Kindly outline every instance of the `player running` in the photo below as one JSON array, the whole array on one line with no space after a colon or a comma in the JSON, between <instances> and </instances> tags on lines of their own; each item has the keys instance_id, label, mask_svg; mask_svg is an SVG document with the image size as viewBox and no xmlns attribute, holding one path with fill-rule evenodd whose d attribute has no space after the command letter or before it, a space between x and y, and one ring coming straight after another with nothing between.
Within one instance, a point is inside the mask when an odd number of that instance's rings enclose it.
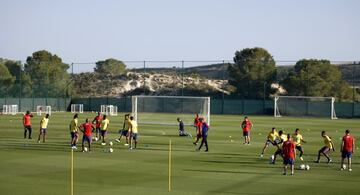
<instances>
[{"instance_id":1,"label":"player running","mask_svg":"<svg viewBox=\"0 0 360 195\"><path fill-rule=\"evenodd\" d=\"M323 131L322 130L321 135L323 138L325 146L322 147L318 152L318 157L316 163L319 163L320 161L320 155L322 154L326 157L328 161L327 163L331 163L332 161L332 160L329 156L329 154L331 150L335 151L334 145L331 139L328 135L327 136L325 131Z\"/></svg>"},{"instance_id":2,"label":"player running","mask_svg":"<svg viewBox=\"0 0 360 195\"><path fill-rule=\"evenodd\" d=\"M208 144L207 139L209 127L208 125L203 118L200 118L199 121L200 125L201 123L200 130L200 134L202 138L201 143L198 149L196 150L200 151L204 143L205 145L205 152L208 152Z\"/></svg>"},{"instance_id":3,"label":"player running","mask_svg":"<svg viewBox=\"0 0 360 195\"><path fill-rule=\"evenodd\" d=\"M122 136L125 136L126 143L123 145L127 146L129 145L128 142L129 132L128 134L129 130L129 126L130 120L129 118L130 114L125 114L123 124L123 126L121 130L119 130L120 137L117 139L114 140L120 143Z\"/></svg>"},{"instance_id":4,"label":"player running","mask_svg":"<svg viewBox=\"0 0 360 195\"><path fill-rule=\"evenodd\" d=\"M302 162L303 161L303 157L302 157L304 153L304 151L301 145L301 143L306 143L305 139L304 141L302 134L301 136L300 131L298 128L294 131L296 132L292 135L292 141L293 139L296 144L296 148L300 153L299 158Z\"/></svg>"},{"instance_id":5,"label":"player running","mask_svg":"<svg viewBox=\"0 0 360 195\"><path fill-rule=\"evenodd\" d=\"M290 134L287 134L287 141L284 142L282 147L283 155L284 172L283 175L286 175L287 170L287 166L290 165L291 169L291 175L294 175L294 165L295 161L296 151L295 149L296 145L292 140Z\"/></svg>"},{"instance_id":6,"label":"player running","mask_svg":"<svg viewBox=\"0 0 360 195\"><path fill-rule=\"evenodd\" d=\"M73 149L77 149L76 145L78 140L78 132L79 128L78 121L78 114L76 114L73 116L73 120L71 120L70 125L71 144L71 148Z\"/></svg>"},{"instance_id":7,"label":"player running","mask_svg":"<svg viewBox=\"0 0 360 195\"><path fill-rule=\"evenodd\" d=\"M91 151L92 135L92 131L96 130L95 129L94 125L93 124L89 122L88 118L86 118L85 123L80 126L80 130L83 132L82 143L82 152L85 152L85 142L89 143L88 144L89 151Z\"/></svg>"},{"instance_id":8,"label":"player running","mask_svg":"<svg viewBox=\"0 0 360 195\"><path fill-rule=\"evenodd\" d=\"M273 156L272 154L272 159L271 164L275 164L275 163L277 156L277 155L281 155L283 154L282 147L284 142L288 140L287 137L282 130L279 131L279 135L278 140L277 138L275 142L277 147L278 148L274 154Z\"/></svg>"},{"instance_id":9,"label":"player running","mask_svg":"<svg viewBox=\"0 0 360 195\"><path fill-rule=\"evenodd\" d=\"M95 117L92 122L92 123L96 125L96 130L95 139L96 141L100 139L100 134L101 122L103 118L100 111L99 113L98 111L98 115L96 116Z\"/></svg>"},{"instance_id":10,"label":"player running","mask_svg":"<svg viewBox=\"0 0 360 195\"><path fill-rule=\"evenodd\" d=\"M244 144L246 144L250 145L250 131L253 126L253 125L250 120L249 120L247 116L246 117L245 115L244 120L241 124L241 127L243 131L244 141L243 145Z\"/></svg>"},{"instance_id":11,"label":"player running","mask_svg":"<svg viewBox=\"0 0 360 195\"><path fill-rule=\"evenodd\" d=\"M347 167L344 166L344 162L345 158L347 158L348 170L351 171L352 171L351 160L352 156L355 146L355 140L353 136L351 135L349 130L347 130L346 129L345 134L342 139L341 150L342 155L341 164L341 170L343 170Z\"/></svg>"},{"instance_id":12,"label":"player running","mask_svg":"<svg viewBox=\"0 0 360 195\"><path fill-rule=\"evenodd\" d=\"M133 116L130 116L129 133L130 137L129 135L130 144L129 148L130 150L135 149L136 149L138 141L137 142L138 138L138 125L136 121L135 121ZM132 144L132 143L134 140L134 148Z\"/></svg>"},{"instance_id":13,"label":"player running","mask_svg":"<svg viewBox=\"0 0 360 195\"><path fill-rule=\"evenodd\" d=\"M29 132L28 137L28 139L32 139L31 135L32 131L31 119L33 116L31 112L30 111L26 111L26 113L23 117L24 134L24 138L25 140L27 136L27 132Z\"/></svg>"},{"instance_id":14,"label":"player running","mask_svg":"<svg viewBox=\"0 0 360 195\"><path fill-rule=\"evenodd\" d=\"M107 132L109 125L109 118L108 120L107 115L103 115L103 117L101 121L100 132L102 141L101 145L106 145L105 138L106 134L107 136Z\"/></svg>"},{"instance_id":15,"label":"player running","mask_svg":"<svg viewBox=\"0 0 360 195\"><path fill-rule=\"evenodd\" d=\"M267 137L267 139L264 146L262 151L260 155L261 159L262 158L265 151L268 147L270 144L274 146L276 146L276 145L275 141L277 140L279 136L278 132L277 132L275 127L273 127L271 131L269 133Z\"/></svg>"},{"instance_id":16,"label":"player running","mask_svg":"<svg viewBox=\"0 0 360 195\"><path fill-rule=\"evenodd\" d=\"M46 133L48 126L49 118L49 114L47 114L41 119L40 124L40 129L38 138L37 142L40 143L40 139L42 135L43 137L43 143L45 143L46 137Z\"/></svg>"}]
</instances>

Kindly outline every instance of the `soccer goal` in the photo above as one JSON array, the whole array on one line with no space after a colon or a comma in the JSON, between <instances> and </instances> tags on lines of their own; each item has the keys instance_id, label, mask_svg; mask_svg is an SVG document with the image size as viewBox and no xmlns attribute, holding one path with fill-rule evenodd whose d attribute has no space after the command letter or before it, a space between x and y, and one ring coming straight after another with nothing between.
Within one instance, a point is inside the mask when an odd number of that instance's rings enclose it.
<instances>
[{"instance_id":1,"label":"soccer goal","mask_svg":"<svg viewBox=\"0 0 360 195\"><path fill-rule=\"evenodd\" d=\"M337 119L335 109L335 97L319 97L297 96L276 96L274 99L274 117L291 116L306 116L325 117L329 117L332 119Z\"/></svg>"},{"instance_id":2,"label":"soccer goal","mask_svg":"<svg viewBox=\"0 0 360 195\"><path fill-rule=\"evenodd\" d=\"M71 104L71 113L83 113L83 104Z\"/></svg>"},{"instance_id":3,"label":"soccer goal","mask_svg":"<svg viewBox=\"0 0 360 195\"><path fill-rule=\"evenodd\" d=\"M112 116L117 116L118 114L118 107L113 105L101 105L100 110L101 113L104 114Z\"/></svg>"},{"instance_id":4,"label":"soccer goal","mask_svg":"<svg viewBox=\"0 0 360 195\"><path fill-rule=\"evenodd\" d=\"M40 116L45 113L46 114L52 115L51 114L51 106L38 105L36 111L38 116Z\"/></svg>"},{"instance_id":5,"label":"soccer goal","mask_svg":"<svg viewBox=\"0 0 360 195\"><path fill-rule=\"evenodd\" d=\"M192 125L194 120L195 114L198 114L205 119L210 126L210 97L201 97L179 96L132 96L132 114L136 120L140 124L149 124L172 125L178 125L177 118L181 118L185 125Z\"/></svg>"},{"instance_id":6,"label":"soccer goal","mask_svg":"<svg viewBox=\"0 0 360 195\"><path fill-rule=\"evenodd\" d=\"M3 109L2 112L3 114L7 114L16 115L18 112L18 105L3 105Z\"/></svg>"}]
</instances>

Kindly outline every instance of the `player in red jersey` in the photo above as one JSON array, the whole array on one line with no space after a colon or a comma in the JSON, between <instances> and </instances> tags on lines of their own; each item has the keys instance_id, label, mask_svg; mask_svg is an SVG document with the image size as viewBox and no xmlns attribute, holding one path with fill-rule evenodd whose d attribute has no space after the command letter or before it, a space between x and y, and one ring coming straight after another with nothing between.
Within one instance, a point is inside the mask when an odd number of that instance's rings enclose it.
<instances>
[{"instance_id":1,"label":"player in red jersey","mask_svg":"<svg viewBox=\"0 0 360 195\"><path fill-rule=\"evenodd\" d=\"M343 170L347 167L344 166L344 161L346 157L348 161L348 170L351 171L352 171L351 162L352 155L355 147L355 140L353 136L351 135L349 130L347 130L346 129L345 134L342 139L341 151L342 155L341 164L341 170Z\"/></svg>"},{"instance_id":2,"label":"player in red jersey","mask_svg":"<svg viewBox=\"0 0 360 195\"><path fill-rule=\"evenodd\" d=\"M91 151L92 135L92 131L96 130L95 129L94 125L93 124L89 122L88 118L87 117L85 123L80 126L80 130L83 132L82 145L82 152L85 152L84 147L84 143L87 142L88 144L89 151Z\"/></svg>"},{"instance_id":3,"label":"player in red jersey","mask_svg":"<svg viewBox=\"0 0 360 195\"><path fill-rule=\"evenodd\" d=\"M24 139L26 139L27 133L29 130L28 139L32 139L31 137L32 129L31 122L31 118L34 116L29 112L31 111L26 111L26 113L23 117L24 134Z\"/></svg>"},{"instance_id":4,"label":"player in red jersey","mask_svg":"<svg viewBox=\"0 0 360 195\"><path fill-rule=\"evenodd\" d=\"M243 131L244 140L244 144L248 144L249 146L250 142L250 131L253 126L253 125L250 120L249 120L247 116L246 117L245 115L244 120L241 124L241 127Z\"/></svg>"},{"instance_id":5,"label":"player in red jersey","mask_svg":"<svg viewBox=\"0 0 360 195\"><path fill-rule=\"evenodd\" d=\"M200 120L200 118L199 118L196 124L196 138L195 142L192 143L195 145L197 145L200 138L202 138L201 132L202 122ZM194 124L195 126L195 122L194 120ZM198 115L197 116L198 118Z\"/></svg>"},{"instance_id":6,"label":"player in red jersey","mask_svg":"<svg viewBox=\"0 0 360 195\"><path fill-rule=\"evenodd\" d=\"M287 134L287 141L284 142L282 147L283 153L283 157L284 171L283 175L286 175L286 173L288 165L290 165L291 169L291 175L294 175L294 167L296 152L295 147L296 149L296 143L293 142L290 134Z\"/></svg>"},{"instance_id":7,"label":"player in red jersey","mask_svg":"<svg viewBox=\"0 0 360 195\"><path fill-rule=\"evenodd\" d=\"M101 126L101 122L103 118L103 115L102 117L101 112L98 112L98 115L93 119L92 123L96 125L96 132L95 139L96 141L100 139L100 132Z\"/></svg>"}]
</instances>

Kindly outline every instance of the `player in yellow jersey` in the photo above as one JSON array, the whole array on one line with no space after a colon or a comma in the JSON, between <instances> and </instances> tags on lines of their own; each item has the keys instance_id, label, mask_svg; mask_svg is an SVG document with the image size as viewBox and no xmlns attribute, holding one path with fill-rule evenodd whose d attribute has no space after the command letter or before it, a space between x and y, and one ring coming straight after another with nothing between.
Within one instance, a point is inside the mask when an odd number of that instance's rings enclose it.
<instances>
[{"instance_id":1,"label":"player in yellow jersey","mask_svg":"<svg viewBox=\"0 0 360 195\"><path fill-rule=\"evenodd\" d=\"M279 136L278 132L277 132L275 127L273 127L271 131L269 133L267 137L267 139L264 146L262 151L260 155L261 159L262 158L265 151L268 147L270 144L274 146L276 146L276 142L275 144L276 138L277 140Z\"/></svg>"},{"instance_id":2,"label":"player in yellow jersey","mask_svg":"<svg viewBox=\"0 0 360 195\"><path fill-rule=\"evenodd\" d=\"M295 132L292 136L292 140L294 141L296 145L296 149L300 152L299 158L302 162L303 161L303 157L302 157L304 153L304 151L301 145L301 143L306 143L306 142L303 138L303 137L300 133L300 131L298 127L295 131Z\"/></svg>"},{"instance_id":3,"label":"player in yellow jersey","mask_svg":"<svg viewBox=\"0 0 360 195\"><path fill-rule=\"evenodd\" d=\"M281 130L280 130L278 135L280 136L275 140L275 141L277 148L278 148L274 154L274 155L271 156L272 162L271 160L271 164L275 164L275 163L277 156L277 155L281 155L282 157L282 146L285 141L287 141L287 135Z\"/></svg>"},{"instance_id":4,"label":"player in yellow jersey","mask_svg":"<svg viewBox=\"0 0 360 195\"><path fill-rule=\"evenodd\" d=\"M136 149L138 141L138 125L136 121L133 116L130 116L129 133L130 137L129 138L130 144L129 148L130 150L132 149ZM132 147L132 144L134 140L134 147Z\"/></svg>"},{"instance_id":5,"label":"player in yellow jersey","mask_svg":"<svg viewBox=\"0 0 360 195\"><path fill-rule=\"evenodd\" d=\"M109 125L109 118L108 120L107 115L103 115L103 118L101 122L101 128L100 126L101 136L102 141L101 145L106 145L105 139L105 135L106 136Z\"/></svg>"},{"instance_id":6,"label":"player in yellow jersey","mask_svg":"<svg viewBox=\"0 0 360 195\"><path fill-rule=\"evenodd\" d=\"M40 124L40 129L38 139L38 143L40 143L41 134L43 137L43 143L45 143L46 137L46 133L48 126L49 118L49 114L47 114L41 119Z\"/></svg>"},{"instance_id":7,"label":"player in yellow jersey","mask_svg":"<svg viewBox=\"0 0 360 195\"><path fill-rule=\"evenodd\" d=\"M125 138L125 142L126 140L125 146L129 145L128 142L129 132L128 134L129 130L129 124L130 120L129 118L130 114L125 114L123 124L123 126L121 130L119 130L120 137L117 139L115 139L115 141L120 142L123 135Z\"/></svg>"},{"instance_id":8,"label":"player in yellow jersey","mask_svg":"<svg viewBox=\"0 0 360 195\"><path fill-rule=\"evenodd\" d=\"M332 160L329 155L329 154L331 150L335 151L334 145L331 139L332 138L328 136L324 130L323 132L322 130L321 135L323 138L325 146L322 147L318 152L318 157L316 163L319 163L320 161L320 155L322 154L326 157L328 161L327 163L333 162L332 161Z\"/></svg>"},{"instance_id":9,"label":"player in yellow jersey","mask_svg":"<svg viewBox=\"0 0 360 195\"><path fill-rule=\"evenodd\" d=\"M78 114L76 114L73 116L73 120L70 122L70 126L71 142L71 148L73 149L77 149L76 144L78 140L78 133L79 129L78 118Z\"/></svg>"}]
</instances>

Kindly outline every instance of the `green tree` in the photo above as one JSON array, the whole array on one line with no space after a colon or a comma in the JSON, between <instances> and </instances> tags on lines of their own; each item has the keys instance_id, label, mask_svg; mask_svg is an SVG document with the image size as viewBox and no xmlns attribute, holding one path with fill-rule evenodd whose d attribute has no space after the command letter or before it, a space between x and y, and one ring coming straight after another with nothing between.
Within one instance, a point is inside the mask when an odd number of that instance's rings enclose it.
<instances>
[{"instance_id":1,"label":"green tree","mask_svg":"<svg viewBox=\"0 0 360 195\"><path fill-rule=\"evenodd\" d=\"M32 55L27 58L24 71L26 75L30 75L33 94L33 96L44 97L63 97L67 95L67 89L69 88L70 78L67 70L69 67L69 65L62 62L62 59L56 55L54 55L47 51L43 50L32 53Z\"/></svg>"},{"instance_id":2,"label":"green tree","mask_svg":"<svg viewBox=\"0 0 360 195\"><path fill-rule=\"evenodd\" d=\"M116 59L110 58L103 61L100 61L96 62L96 66L94 69L96 73L107 75L120 75L124 73L125 73L126 66L123 62Z\"/></svg>"},{"instance_id":3,"label":"green tree","mask_svg":"<svg viewBox=\"0 0 360 195\"><path fill-rule=\"evenodd\" d=\"M15 77L13 77L8 69L5 65L3 60L1 60L0 63L0 96L5 97L3 96L8 96L11 88L12 88L15 80Z\"/></svg>"},{"instance_id":4,"label":"green tree","mask_svg":"<svg viewBox=\"0 0 360 195\"><path fill-rule=\"evenodd\" d=\"M236 88L235 95L246 98L260 98L267 97L271 94L274 93L274 89L271 88L271 84L275 81L276 77L276 73L275 62L273 58L268 51L262 48L256 48L247 48L240 51L236 51L234 59L235 64L230 65L228 69L230 78L229 84Z\"/></svg>"},{"instance_id":5,"label":"green tree","mask_svg":"<svg viewBox=\"0 0 360 195\"><path fill-rule=\"evenodd\" d=\"M323 97L330 96L338 98L340 100L350 99L352 97L352 93L349 84L342 79L342 74L338 67L332 64L327 60L308 59L304 59L297 62L294 68L294 71L289 74L281 83L287 91L288 95L299 96L318 96Z\"/></svg>"}]
</instances>

